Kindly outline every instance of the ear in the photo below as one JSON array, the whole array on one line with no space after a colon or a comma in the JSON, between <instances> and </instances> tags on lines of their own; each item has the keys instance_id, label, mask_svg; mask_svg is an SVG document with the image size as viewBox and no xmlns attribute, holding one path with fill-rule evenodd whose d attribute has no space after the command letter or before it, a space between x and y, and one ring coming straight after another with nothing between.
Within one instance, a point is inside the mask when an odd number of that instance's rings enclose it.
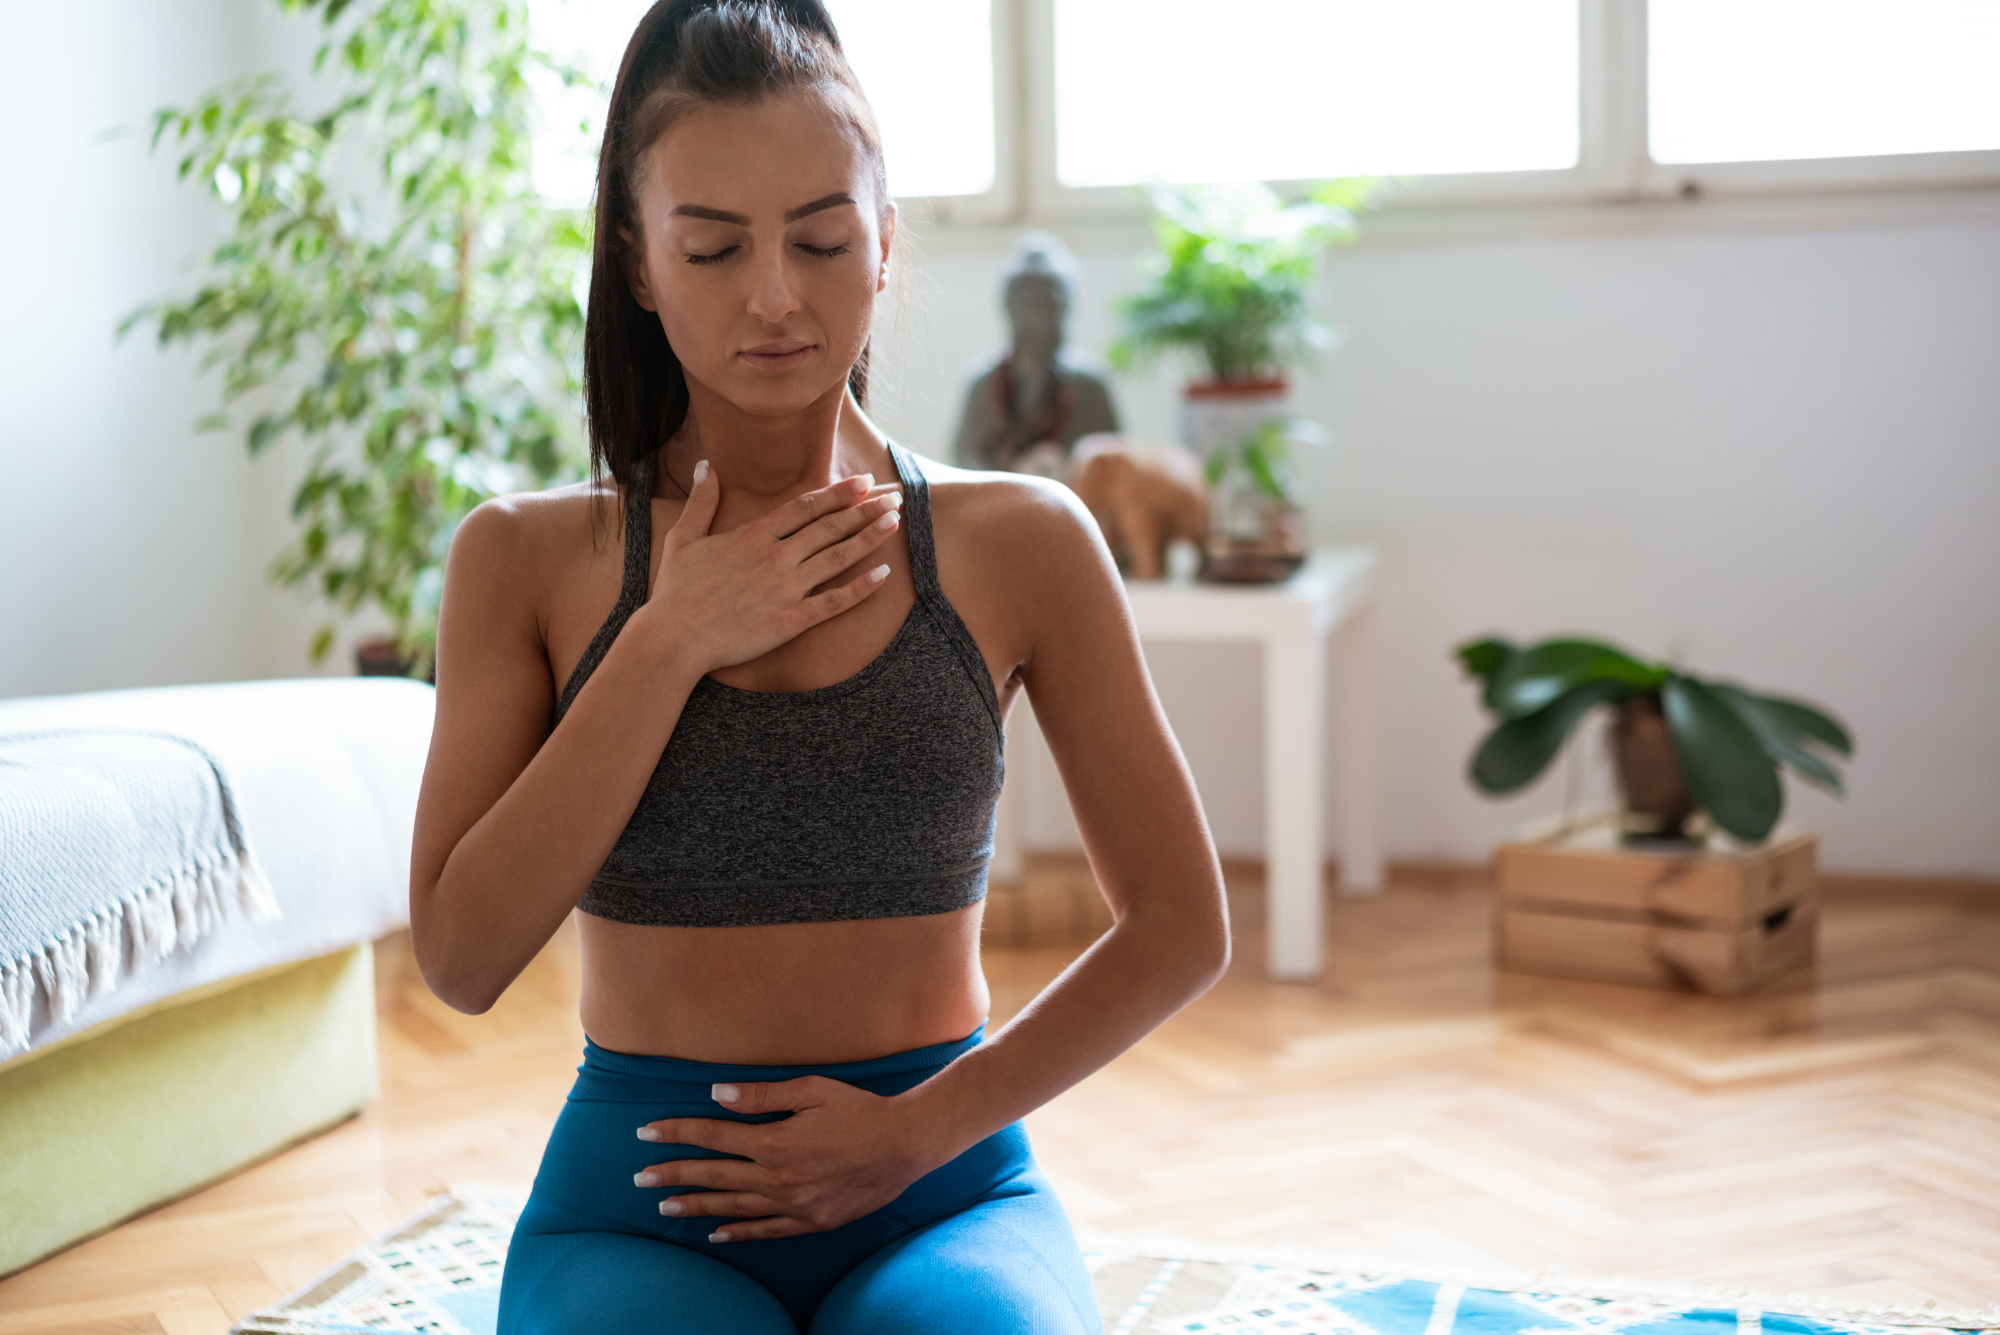
<instances>
[{"instance_id":1,"label":"ear","mask_svg":"<svg viewBox=\"0 0 2000 1335\"><path fill-rule=\"evenodd\" d=\"M650 284L642 247L630 228L621 227L618 232L620 240L620 261L630 290L637 304L644 310L657 313L658 307L650 292Z\"/></svg>"},{"instance_id":2,"label":"ear","mask_svg":"<svg viewBox=\"0 0 2000 1335\"><path fill-rule=\"evenodd\" d=\"M880 233L880 261L877 290L878 294L886 290L890 271L890 256L894 239L900 220L899 210L894 202L890 201L884 213Z\"/></svg>"}]
</instances>

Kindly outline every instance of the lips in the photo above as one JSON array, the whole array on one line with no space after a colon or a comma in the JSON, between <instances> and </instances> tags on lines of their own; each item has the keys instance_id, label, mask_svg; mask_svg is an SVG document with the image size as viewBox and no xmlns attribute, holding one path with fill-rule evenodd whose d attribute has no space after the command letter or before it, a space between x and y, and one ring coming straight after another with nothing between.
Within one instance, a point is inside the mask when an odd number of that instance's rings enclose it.
<instances>
[{"instance_id":1,"label":"lips","mask_svg":"<svg viewBox=\"0 0 2000 1335\"><path fill-rule=\"evenodd\" d=\"M780 371L790 369L803 363L812 352L814 345L809 341L793 339L773 342L745 349L737 355L747 364L763 370Z\"/></svg>"}]
</instances>

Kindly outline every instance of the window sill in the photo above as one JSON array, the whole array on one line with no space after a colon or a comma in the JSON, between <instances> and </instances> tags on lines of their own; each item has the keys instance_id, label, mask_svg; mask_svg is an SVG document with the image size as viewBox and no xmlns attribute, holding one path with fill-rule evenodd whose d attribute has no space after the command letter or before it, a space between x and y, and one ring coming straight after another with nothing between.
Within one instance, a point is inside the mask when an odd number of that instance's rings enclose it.
<instances>
[{"instance_id":1,"label":"window sill","mask_svg":"<svg viewBox=\"0 0 2000 1335\"><path fill-rule=\"evenodd\" d=\"M1367 248L1546 240L1610 240L1658 236L1872 230L1953 226L2000 226L2000 182L1944 188L1864 189L1714 194L1630 193L1622 196L1505 199L1455 203L1397 199L1366 215L1358 245ZM1140 247L1152 239L1143 207L1137 200L1121 217L1094 210L1083 216L1054 209L1021 212L1011 217L959 218L927 201L905 201L906 214L926 253L944 259L987 254L1000 238L1008 244L1023 228L1044 227L1060 231L1074 244Z\"/></svg>"}]
</instances>

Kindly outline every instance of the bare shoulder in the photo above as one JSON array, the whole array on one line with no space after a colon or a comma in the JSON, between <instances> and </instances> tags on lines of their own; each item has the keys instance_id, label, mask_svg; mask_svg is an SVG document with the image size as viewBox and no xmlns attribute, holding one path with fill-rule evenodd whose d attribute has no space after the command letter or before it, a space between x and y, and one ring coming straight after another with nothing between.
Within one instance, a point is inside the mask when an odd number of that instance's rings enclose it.
<instances>
[{"instance_id":1,"label":"bare shoulder","mask_svg":"<svg viewBox=\"0 0 2000 1335\"><path fill-rule=\"evenodd\" d=\"M925 459L921 463L930 487L940 541L982 555L981 566L990 564L1030 580L1110 568L1098 527L1074 492L1053 480L1024 474L963 469Z\"/></svg>"},{"instance_id":2,"label":"bare shoulder","mask_svg":"<svg viewBox=\"0 0 2000 1335\"><path fill-rule=\"evenodd\" d=\"M925 461L922 467L931 486L940 575L950 596L993 666L996 679L1051 675L1039 667L1084 653L1121 634L1126 623L1122 585L1096 523L1072 491L1053 480L1011 473L966 470Z\"/></svg>"},{"instance_id":3,"label":"bare shoulder","mask_svg":"<svg viewBox=\"0 0 2000 1335\"><path fill-rule=\"evenodd\" d=\"M498 581L518 587L524 578L557 572L572 561L587 559L596 549L617 538L618 510L610 484L587 482L536 492L493 497L475 508L460 524L451 546L452 567L481 582Z\"/></svg>"},{"instance_id":4,"label":"bare shoulder","mask_svg":"<svg viewBox=\"0 0 2000 1335\"><path fill-rule=\"evenodd\" d=\"M616 564L619 548L619 509L608 484L583 483L540 492L498 496L479 505L462 521L454 535L447 566L440 638L464 643L463 635L503 635L508 642L543 645L560 611L585 596L604 563Z\"/></svg>"}]
</instances>

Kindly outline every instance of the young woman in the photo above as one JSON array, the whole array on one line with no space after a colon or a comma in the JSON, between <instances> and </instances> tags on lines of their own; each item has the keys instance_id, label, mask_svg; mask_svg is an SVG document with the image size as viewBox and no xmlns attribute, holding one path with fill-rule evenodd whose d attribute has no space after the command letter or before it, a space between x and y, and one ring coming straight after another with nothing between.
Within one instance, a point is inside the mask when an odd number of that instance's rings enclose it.
<instances>
[{"instance_id":1,"label":"young woman","mask_svg":"<svg viewBox=\"0 0 2000 1335\"><path fill-rule=\"evenodd\" d=\"M451 552L442 620L437 722L419 810L412 881L413 942L428 984L455 1008L485 1011L574 909L578 912L586 1054L513 1240L500 1307L502 1332L1097 1332L1100 1321L1073 1235L1032 1159L1019 1119L1121 1052L1215 981L1229 953L1219 873L1192 786L1150 689L1116 574L1087 513L1059 486L932 465L887 442L860 410L873 301L886 283L895 223L873 121L819 0L661 0L638 26L619 72L602 153L586 372L593 455L610 482L487 503L464 524ZM989 1037L977 939L1008 706L1027 689L1055 754L1116 925L1002 1031Z\"/></svg>"}]
</instances>

